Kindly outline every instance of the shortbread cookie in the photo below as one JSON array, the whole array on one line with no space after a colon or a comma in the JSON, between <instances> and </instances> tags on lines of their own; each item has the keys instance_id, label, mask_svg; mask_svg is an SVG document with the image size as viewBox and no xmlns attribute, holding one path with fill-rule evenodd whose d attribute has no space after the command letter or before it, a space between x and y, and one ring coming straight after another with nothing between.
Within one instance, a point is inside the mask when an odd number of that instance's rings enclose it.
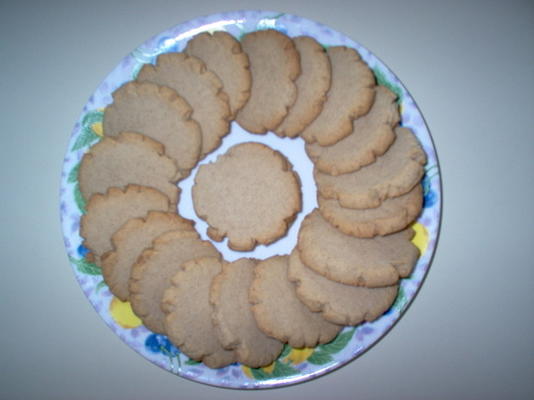
<instances>
[{"instance_id":1,"label":"shortbread cookie","mask_svg":"<svg viewBox=\"0 0 534 400\"><path fill-rule=\"evenodd\" d=\"M419 251L410 241L414 233L411 228L386 236L377 236L373 238L358 238L344 234L326 221L316 209L305 218L301 225L298 237L298 249L300 253L301 260L309 267L326 278L350 285L373 287L378 287L396 284L400 278L404 278L410 274L419 256Z\"/></svg>"},{"instance_id":2,"label":"shortbread cookie","mask_svg":"<svg viewBox=\"0 0 534 400\"><path fill-rule=\"evenodd\" d=\"M383 314L392 304L398 292L398 285L375 288L370 288L347 285L330 280L315 272L301 262L298 250L294 249L290 256L288 275L289 279L296 284L296 290L297 296L311 311L320 312L322 317L330 322L342 325L356 325L364 321L373 321Z\"/></svg>"},{"instance_id":3,"label":"shortbread cookie","mask_svg":"<svg viewBox=\"0 0 534 400\"><path fill-rule=\"evenodd\" d=\"M235 350L237 361L252 368L257 368L271 364L281 353L283 346L281 342L264 334L258 327L252 311L248 296L249 289L254 278L254 270L257 260L245 258L229 263L223 263L222 272L214 278L211 288L210 301L213 306L213 321L220 341L225 348Z\"/></svg>"},{"instance_id":4,"label":"shortbread cookie","mask_svg":"<svg viewBox=\"0 0 534 400\"><path fill-rule=\"evenodd\" d=\"M106 136L116 136L125 131L141 133L161 143L165 148L165 154L176 162L177 167L187 175L197 162L202 144L202 137L200 127L197 122L191 119L192 110L188 103L172 89L147 82L128 82L113 93L113 103L104 110L103 129Z\"/></svg>"},{"instance_id":5,"label":"shortbread cookie","mask_svg":"<svg viewBox=\"0 0 534 400\"><path fill-rule=\"evenodd\" d=\"M232 250L247 251L252 249L258 244L269 244L285 234L289 225L301 209L301 197L299 180L288 160L280 153L262 144L249 142L232 147L214 163L201 165L195 178L192 194L196 213L209 224L208 235L217 242L228 236L228 245Z\"/></svg>"},{"instance_id":6,"label":"shortbread cookie","mask_svg":"<svg viewBox=\"0 0 534 400\"><path fill-rule=\"evenodd\" d=\"M80 190L86 201L95 193L105 193L109 187L117 187L122 188L129 184L137 184L143 186L149 186L159 190L169 198L172 207L177 205L179 194L179 189L175 182L180 179L181 175L172 159L166 156L164 152L164 145L146 136L136 133L124 132L115 137L105 137L91 148L83 157L80 165L78 175Z\"/></svg>"},{"instance_id":7,"label":"shortbread cookie","mask_svg":"<svg viewBox=\"0 0 534 400\"><path fill-rule=\"evenodd\" d=\"M169 199L158 190L148 187L136 185L129 185L123 189L111 187L105 194L94 194L89 200L86 207L86 213L81 217L80 226L80 236L84 238L83 245L91 251L97 265L101 265L100 257L106 252L113 249L111 237L122 225L132 218L144 217L149 211L169 211Z\"/></svg>"},{"instance_id":8,"label":"shortbread cookie","mask_svg":"<svg viewBox=\"0 0 534 400\"><path fill-rule=\"evenodd\" d=\"M150 247L154 239L164 233L173 230L179 230L194 231L194 222L190 220L185 219L174 213L155 211L150 211L145 218L134 218L129 220L118 230L112 235L111 240L113 245L113 249L103 255L101 260L103 277L111 292L122 301L127 301L129 297L128 285L132 267L135 262L144 249Z\"/></svg>"},{"instance_id":9,"label":"shortbread cookie","mask_svg":"<svg viewBox=\"0 0 534 400\"><path fill-rule=\"evenodd\" d=\"M194 360L201 361L210 368L221 368L236 361L234 351L225 350L222 346L215 331L212 321L212 308L209 302L210 286L214 277L221 273L221 263L219 258L207 257L199 257L182 264L172 277L169 287L165 290L162 302L162 307L167 315L165 319L165 329L170 340L185 354Z\"/></svg>"},{"instance_id":10,"label":"shortbread cookie","mask_svg":"<svg viewBox=\"0 0 534 400\"><path fill-rule=\"evenodd\" d=\"M137 77L138 81L142 82L147 81L170 87L183 97L192 108L192 118L199 123L202 131L202 143L201 158L215 149L220 145L221 138L229 132L230 109L227 95L222 91L223 86L220 79L211 71L207 69L205 64L199 58L183 53L165 53L158 56L156 65L147 64L142 67Z\"/></svg>"},{"instance_id":11,"label":"shortbread cookie","mask_svg":"<svg viewBox=\"0 0 534 400\"><path fill-rule=\"evenodd\" d=\"M409 129L397 127L395 131L396 139L388 151L373 163L354 172L341 175L333 176L314 170L315 181L319 192L323 197L338 199L342 207L353 208L369 208L378 207L385 199L402 195L411 190L420 180L424 173L424 165L426 161L426 156L417 139Z\"/></svg>"},{"instance_id":12,"label":"shortbread cookie","mask_svg":"<svg viewBox=\"0 0 534 400\"><path fill-rule=\"evenodd\" d=\"M368 112L374 100L375 77L356 50L342 46L332 46L327 51L331 64L332 72L331 87L327 94L327 99L320 114L300 135L309 143L317 142L319 145L326 146L332 145L352 133L352 121Z\"/></svg>"},{"instance_id":13,"label":"shortbread cookie","mask_svg":"<svg viewBox=\"0 0 534 400\"><path fill-rule=\"evenodd\" d=\"M314 39L308 36L302 36L292 39L299 54L301 63L301 73L295 82L297 89L297 98L283 122L273 131L279 136L284 137L295 137L317 117L322 110L331 81L331 68L329 58L324 48Z\"/></svg>"},{"instance_id":14,"label":"shortbread cookie","mask_svg":"<svg viewBox=\"0 0 534 400\"><path fill-rule=\"evenodd\" d=\"M252 83L248 57L241 47L240 42L227 32L219 31L211 34L207 32L200 33L192 38L188 43L185 52L200 59L206 64L207 68L215 73L222 82L224 91L228 96L231 114L231 119L235 118L237 111L241 109L247 101L250 95L251 83Z\"/></svg>"},{"instance_id":15,"label":"shortbread cookie","mask_svg":"<svg viewBox=\"0 0 534 400\"><path fill-rule=\"evenodd\" d=\"M268 335L297 348L306 347L311 347L331 341L341 330L341 326L333 324L327 321L318 313L312 312L297 298L294 285L287 279L289 256L274 256L259 263L256 267L254 280L250 288L249 298L253 305L252 309L256 320L261 330Z\"/></svg>"},{"instance_id":16,"label":"shortbread cookie","mask_svg":"<svg viewBox=\"0 0 534 400\"><path fill-rule=\"evenodd\" d=\"M318 195L319 210L324 218L334 226L344 233L350 235L358 237L367 238L379 235L386 235L404 229L417 218L421 211L423 202L423 193L421 185L417 184L410 192L395 198L387 199L379 206L375 208L363 209L352 209L342 207L336 199L325 199L320 195Z\"/></svg>"},{"instance_id":17,"label":"shortbread cookie","mask_svg":"<svg viewBox=\"0 0 534 400\"><path fill-rule=\"evenodd\" d=\"M249 132L261 134L275 129L287 115L289 107L293 105L297 96L295 81L300 73L300 63L298 53L292 40L282 33L271 29L248 33L241 40L242 48L248 54L252 79L251 93L247 103L238 113L236 119L240 126Z\"/></svg>"},{"instance_id":18,"label":"shortbread cookie","mask_svg":"<svg viewBox=\"0 0 534 400\"><path fill-rule=\"evenodd\" d=\"M320 171L333 175L337 175L354 171L373 162L388 149L395 139L394 127L400 120L399 110L396 101L396 95L384 86L377 86L374 103L369 112L354 121L352 127L352 133L332 146L322 146L316 143L306 145L306 152Z\"/></svg>"}]
</instances>

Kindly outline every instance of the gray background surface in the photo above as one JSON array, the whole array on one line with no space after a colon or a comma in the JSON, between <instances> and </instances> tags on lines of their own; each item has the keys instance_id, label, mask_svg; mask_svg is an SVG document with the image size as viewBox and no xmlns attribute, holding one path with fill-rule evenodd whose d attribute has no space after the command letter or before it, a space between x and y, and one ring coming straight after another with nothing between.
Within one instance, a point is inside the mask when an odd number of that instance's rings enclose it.
<instances>
[{"instance_id":1,"label":"gray background surface","mask_svg":"<svg viewBox=\"0 0 534 400\"><path fill-rule=\"evenodd\" d=\"M170 1L0 2L0 171L2 178L0 243L2 247L0 282L0 399L170 399L174 398L239 399L243 398L472 399L532 398L534 394L534 253L533 249L534 145L534 3L530 1L430 1L327 1L299 2L277 1ZM322 22L363 44L381 58L401 79L420 106L434 138L442 168L444 204L441 236L434 262L422 290L402 320L378 345L350 365L317 380L289 388L251 393L212 388L181 379L155 367L123 344L95 313L74 279L63 247L58 208L59 176L70 131L89 95L124 55L153 35L183 21L203 15L244 8L286 11Z\"/></svg>"}]
</instances>

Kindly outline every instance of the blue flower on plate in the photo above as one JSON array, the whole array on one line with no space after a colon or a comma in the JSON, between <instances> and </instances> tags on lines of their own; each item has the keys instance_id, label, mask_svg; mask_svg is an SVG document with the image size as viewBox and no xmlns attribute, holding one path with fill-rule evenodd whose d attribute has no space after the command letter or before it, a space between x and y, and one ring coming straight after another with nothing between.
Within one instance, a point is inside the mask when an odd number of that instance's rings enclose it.
<instances>
[{"instance_id":1,"label":"blue flower on plate","mask_svg":"<svg viewBox=\"0 0 534 400\"><path fill-rule=\"evenodd\" d=\"M172 344L166 336L160 334L156 334L152 333L147 338L145 341L145 347L153 353L162 353L168 356L176 356L180 354L180 350Z\"/></svg>"},{"instance_id":2,"label":"blue flower on plate","mask_svg":"<svg viewBox=\"0 0 534 400\"><path fill-rule=\"evenodd\" d=\"M81 258L85 258L88 252L89 254L89 249L88 249L82 245L79 245L77 249L77 251Z\"/></svg>"}]
</instances>

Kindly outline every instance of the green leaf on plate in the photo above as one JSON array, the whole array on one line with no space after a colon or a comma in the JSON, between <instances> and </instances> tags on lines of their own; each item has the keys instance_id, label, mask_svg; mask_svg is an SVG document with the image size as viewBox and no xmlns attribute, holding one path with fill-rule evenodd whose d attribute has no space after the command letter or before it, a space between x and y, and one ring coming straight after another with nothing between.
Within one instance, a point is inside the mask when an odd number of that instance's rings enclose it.
<instances>
[{"instance_id":1,"label":"green leaf on plate","mask_svg":"<svg viewBox=\"0 0 534 400\"><path fill-rule=\"evenodd\" d=\"M383 71L378 68L374 68L373 71L377 81L377 84L380 85L387 87L390 90L397 95L397 102L399 105L402 101L403 93L401 87L388 81Z\"/></svg>"},{"instance_id":2,"label":"green leaf on plate","mask_svg":"<svg viewBox=\"0 0 534 400\"><path fill-rule=\"evenodd\" d=\"M344 349L351 339L355 331L355 328L337 335L335 339L329 343L322 345L318 346L318 349L327 353L332 354L337 353L343 349Z\"/></svg>"},{"instance_id":3,"label":"green leaf on plate","mask_svg":"<svg viewBox=\"0 0 534 400\"><path fill-rule=\"evenodd\" d=\"M332 357L329 353L317 348L307 360L310 363L316 365L323 365L333 361Z\"/></svg>"},{"instance_id":4,"label":"green leaf on plate","mask_svg":"<svg viewBox=\"0 0 534 400\"><path fill-rule=\"evenodd\" d=\"M284 346L280 355L278 358L279 359L281 359L287 356L288 356L292 349L288 344L284 344Z\"/></svg>"},{"instance_id":5,"label":"green leaf on plate","mask_svg":"<svg viewBox=\"0 0 534 400\"><path fill-rule=\"evenodd\" d=\"M399 289L399 291L392 308L401 311L405 306L407 302L407 296L406 298L405 292L402 286Z\"/></svg>"},{"instance_id":6,"label":"green leaf on plate","mask_svg":"<svg viewBox=\"0 0 534 400\"><path fill-rule=\"evenodd\" d=\"M184 363L187 365L197 365L201 363L201 362L191 359L189 359Z\"/></svg>"},{"instance_id":7,"label":"green leaf on plate","mask_svg":"<svg viewBox=\"0 0 534 400\"><path fill-rule=\"evenodd\" d=\"M250 368L250 371L253 376L256 380L265 380L273 378L271 377L273 376L264 370L265 369L259 368Z\"/></svg>"},{"instance_id":8,"label":"green leaf on plate","mask_svg":"<svg viewBox=\"0 0 534 400\"><path fill-rule=\"evenodd\" d=\"M69 257L70 261L75 264L79 272L82 273L90 275L102 275L102 270L96 264L88 262L87 260L83 259L76 259L72 257Z\"/></svg>"},{"instance_id":9,"label":"green leaf on plate","mask_svg":"<svg viewBox=\"0 0 534 400\"><path fill-rule=\"evenodd\" d=\"M91 127L83 127L80 135L76 140L71 150L73 151L78 150L92 143L100 138L93 130Z\"/></svg>"},{"instance_id":10,"label":"green leaf on plate","mask_svg":"<svg viewBox=\"0 0 534 400\"><path fill-rule=\"evenodd\" d=\"M274 369L273 369L272 373L272 377L282 377L294 375L299 373L299 371L288 364L279 361L275 361Z\"/></svg>"},{"instance_id":11,"label":"green leaf on plate","mask_svg":"<svg viewBox=\"0 0 534 400\"><path fill-rule=\"evenodd\" d=\"M105 281L103 279L102 281L98 283L95 289L95 292L98 293L102 288L107 287L107 285Z\"/></svg>"},{"instance_id":12,"label":"green leaf on plate","mask_svg":"<svg viewBox=\"0 0 534 400\"><path fill-rule=\"evenodd\" d=\"M103 117L104 113L102 111L96 110L91 110L86 113L82 119L81 126L82 124L82 128L90 128L93 124L98 123L103 121Z\"/></svg>"},{"instance_id":13,"label":"green leaf on plate","mask_svg":"<svg viewBox=\"0 0 534 400\"><path fill-rule=\"evenodd\" d=\"M85 212L86 202L80 190L78 182L75 186L74 191L74 199L81 213L84 214Z\"/></svg>"},{"instance_id":14,"label":"green leaf on plate","mask_svg":"<svg viewBox=\"0 0 534 400\"><path fill-rule=\"evenodd\" d=\"M73 183L77 182L78 178L78 173L80 165L80 163L78 163L71 171L68 176L67 181L69 183Z\"/></svg>"}]
</instances>

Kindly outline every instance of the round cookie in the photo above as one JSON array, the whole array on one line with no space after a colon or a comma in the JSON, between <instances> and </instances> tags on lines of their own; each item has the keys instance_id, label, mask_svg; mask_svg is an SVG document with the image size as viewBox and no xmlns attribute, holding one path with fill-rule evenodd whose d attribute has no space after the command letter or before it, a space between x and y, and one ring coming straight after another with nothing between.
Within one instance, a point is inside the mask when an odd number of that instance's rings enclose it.
<instances>
[{"instance_id":1,"label":"round cookie","mask_svg":"<svg viewBox=\"0 0 534 400\"><path fill-rule=\"evenodd\" d=\"M410 241L414 233L411 228L385 236L377 236L373 238L358 238L344 234L326 221L316 209L305 218L301 225L298 237L298 248L301 260L314 271L331 280L350 285L372 287L380 287L396 284L400 278L404 278L410 274L419 256L419 250Z\"/></svg>"},{"instance_id":2,"label":"round cookie","mask_svg":"<svg viewBox=\"0 0 534 400\"><path fill-rule=\"evenodd\" d=\"M421 184L417 184L410 192L400 196L386 200L376 208L362 209L352 209L342 207L336 199L325 199L319 193L318 198L319 210L324 218L334 226L344 233L350 235L358 237L367 238L379 235L386 235L404 229L417 218L421 211L423 202L423 193Z\"/></svg>"},{"instance_id":3,"label":"round cookie","mask_svg":"<svg viewBox=\"0 0 534 400\"><path fill-rule=\"evenodd\" d=\"M254 278L254 270L257 260L246 258L242 258L230 263L223 263L222 272L213 279L210 294L210 301L213 306L213 322L220 341L225 348L235 350L237 361L252 368L256 368L271 364L281 353L283 346L281 342L264 334L258 327L252 311L248 296L249 289Z\"/></svg>"},{"instance_id":4,"label":"round cookie","mask_svg":"<svg viewBox=\"0 0 534 400\"><path fill-rule=\"evenodd\" d=\"M252 249L258 244L269 244L285 234L289 225L301 209L301 197L299 180L287 159L280 153L262 144L249 142L237 145L231 148L214 163L201 165L195 178L192 194L196 213L209 224L208 234L214 241L221 241L224 237L228 237L228 245L232 250L247 251Z\"/></svg>"},{"instance_id":5,"label":"round cookie","mask_svg":"<svg viewBox=\"0 0 534 400\"><path fill-rule=\"evenodd\" d=\"M288 275L289 279L296 284L297 297L313 312L320 312L323 318L333 323L343 325L356 325L364 321L373 321L383 314L394 303L398 290L398 285L375 288L370 288L347 285L330 280L315 272L302 263L298 250L294 249L290 256Z\"/></svg>"},{"instance_id":6,"label":"round cookie","mask_svg":"<svg viewBox=\"0 0 534 400\"><path fill-rule=\"evenodd\" d=\"M185 354L194 360L201 361L210 368L221 368L236 361L234 351L225 350L222 346L215 331L211 318L212 308L209 302L210 286L213 278L221 272L221 263L219 258L209 257L199 257L183 263L170 280L170 286L165 290L162 301L162 307L166 313L165 322L165 330L170 340Z\"/></svg>"},{"instance_id":7,"label":"round cookie","mask_svg":"<svg viewBox=\"0 0 534 400\"><path fill-rule=\"evenodd\" d=\"M219 78L211 71L207 69L205 64L198 58L182 53L165 53L157 56L156 65L148 64L144 65L139 72L137 79L140 83L146 81L170 87L183 97L192 108L192 113L191 117L199 123L202 133L202 139L201 158L218 147L222 137L228 133L230 128L230 109L227 95L222 91L223 86Z\"/></svg>"},{"instance_id":8,"label":"round cookie","mask_svg":"<svg viewBox=\"0 0 534 400\"><path fill-rule=\"evenodd\" d=\"M249 57L250 67L252 78L251 94L245 106L238 112L236 120L241 127L249 132L261 134L275 129L287 115L289 107L293 105L297 96L297 90L295 82L300 73L300 66L299 55L292 40L281 32L271 29L247 33L241 40L242 47Z\"/></svg>"},{"instance_id":9,"label":"round cookie","mask_svg":"<svg viewBox=\"0 0 534 400\"><path fill-rule=\"evenodd\" d=\"M230 118L234 119L237 113L246 103L250 95L250 91L252 82L250 73L248 56L244 53L238 40L228 33L222 31L218 31L211 34L207 32L200 33L192 38L188 43L185 52L202 60L206 65L209 70L213 71L222 82L224 91L228 96L229 105L231 114Z\"/></svg>"},{"instance_id":10,"label":"round cookie","mask_svg":"<svg viewBox=\"0 0 534 400\"><path fill-rule=\"evenodd\" d=\"M402 195L411 190L421 179L424 173L424 165L426 161L426 156L417 139L409 129L399 127L395 129L396 139L387 152L381 156L373 163L354 172L341 175L333 176L314 170L315 179L319 193L325 198L331 198L339 200L340 205L347 208L371 208L378 207L385 199Z\"/></svg>"},{"instance_id":11,"label":"round cookie","mask_svg":"<svg viewBox=\"0 0 534 400\"><path fill-rule=\"evenodd\" d=\"M252 304L252 311L260 329L266 334L290 345L295 348L310 347L329 342L340 332L341 326L328 322L318 313L311 312L297 297L294 286L288 279L288 256L275 256L260 262L255 269L255 277L250 288L249 297Z\"/></svg>"},{"instance_id":12,"label":"round cookie","mask_svg":"<svg viewBox=\"0 0 534 400\"><path fill-rule=\"evenodd\" d=\"M295 82L297 89L297 98L295 102L291 107L288 114L282 122L274 131L279 137L295 137L318 116L322 109L326 98L326 94L330 87L331 81L331 68L329 58L324 48L314 39L308 36L302 36L292 39L299 54L302 72Z\"/></svg>"},{"instance_id":13,"label":"round cookie","mask_svg":"<svg viewBox=\"0 0 534 400\"><path fill-rule=\"evenodd\" d=\"M202 145L202 139L200 127L197 122L191 119L192 110L188 103L173 90L167 87L147 82L137 82L133 81L125 84L113 92L113 103L105 109L103 121L103 131L106 136L117 136L122 132L135 132L143 134L161 143L165 148L165 154L174 160L179 170L186 176L197 163Z\"/></svg>"},{"instance_id":14,"label":"round cookie","mask_svg":"<svg viewBox=\"0 0 534 400\"><path fill-rule=\"evenodd\" d=\"M170 279L178 270L182 263L198 257L215 257L220 259L220 255L213 245L209 242L201 240L195 230L168 231L154 239L152 247L144 250L132 267L129 283L130 303L135 314L142 320L144 325L150 330L157 333L165 333L164 321L165 317L161 308L161 302L164 291L170 286Z\"/></svg>"},{"instance_id":15,"label":"round cookie","mask_svg":"<svg viewBox=\"0 0 534 400\"><path fill-rule=\"evenodd\" d=\"M80 219L80 236L84 238L83 245L91 251L97 265L101 265L100 257L105 253L113 249L111 237L122 225L132 218L143 217L150 211L169 211L169 200L164 194L153 188L136 185L129 185L122 189L113 187L108 189L105 194L94 194L89 200L86 206L86 212Z\"/></svg>"},{"instance_id":16,"label":"round cookie","mask_svg":"<svg viewBox=\"0 0 534 400\"><path fill-rule=\"evenodd\" d=\"M179 188L175 183L181 176L173 160L165 155L164 146L160 143L141 134L129 132L121 132L116 138L107 136L93 146L89 150L83 157L80 164L78 175L80 190L83 196L87 201L94 193L105 193L109 187L118 187L122 188L129 184L135 184L152 187L164 193L169 199L172 207L177 205L179 194Z\"/></svg>"},{"instance_id":17,"label":"round cookie","mask_svg":"<svg viewBox=\"0 0 534 400\"><path fill-rule=\"evenodd\" d=\"M374 97L375 78L372 72L362 59L356 50L343 46L328 47L327 53L331 64L331 86L327 94L327 99L321 112L316 119L301 132L300 136L308 143L316 142L322 146L332 145L349 135L352 131L352 121L368 112L373 103Z\"/></svg>"},{"instance_id":18,"label":"round cookie","mask_svg":"<svg viewBox=\"0 0 534 400\"><path fill-rule=\"evenodd\" d=\"M306 152L320 171L333 175L338 175L354 171L375 161L376 157L385 153L395 139L394 127L400 120L399 110L396 101L396 95L384 86L377 86L373 105L368 113L353 121L352 132L346 137L333 145L324 147L316 143L306 145Z\"/></svg>"},{"instance_id":19,"label":"round cookie","mask_svg":"<svg viewBox=\"0 0 534 400\"><path fill-rule=\"evenodd\" d=\"M134 218L129 220L118 230L112 235L111 239L113 246L113 250L105 253L101 259L103 277L111 292L122 301L127 301L129 297L129 291L128 287L132 267L143 250L151 246L153 240L157 237L166 232L173 230L179 230L194 231L194 222L183 218L175 213L162 212L158 211L150 211L145 218Z\"/></svg>"}]
</instances>

